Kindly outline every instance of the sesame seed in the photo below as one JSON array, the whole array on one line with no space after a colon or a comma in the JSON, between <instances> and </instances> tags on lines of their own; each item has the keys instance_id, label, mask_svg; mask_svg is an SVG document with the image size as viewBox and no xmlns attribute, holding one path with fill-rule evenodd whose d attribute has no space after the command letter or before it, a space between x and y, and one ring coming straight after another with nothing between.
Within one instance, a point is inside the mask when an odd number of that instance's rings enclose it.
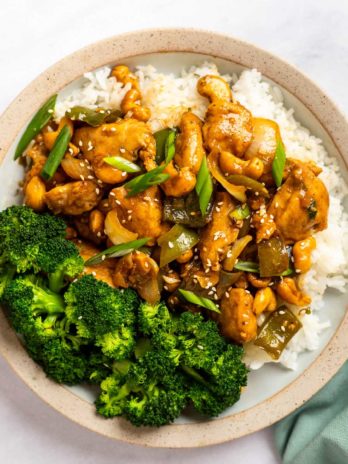
<instances>
[{"instance_id":1,"label":"sesame seed","mask_svg":"<svg viewBox=\"0 0 348 464\"><path fill-rule=\"evenodd\" d=\"M115 199L116 204L121 205L121 202L120 201L116 199L116 201ZM114 195L115 195L115 194L114 193Z\"/></svg>"},{"instance_id":2,"label":"sesame seed","mask_svg":"<svg viewBox=\"0 0 348 464\"><path fill-rule=\"evenodd\" d=\"M96 188L95 191L98 196L100 192L100 189L98 188Z\"/></svg>"},{"instance_id":3,"label":"sesame seed","mask_svg":"<svg viewBox=\"0 0 348 464\"><path fill-rule=\"evenodd\" d=\"M115 196L115 193L111 191L109 194L111 196Z\"/></svg>"},{"instance_id":4,"label":"sesame seed","mask_svg":"<svg viewBox=\"0 0 348 464\"><path fill-rule=\"evenodd\" d=\"M97 233L97 237L101 237L101 233L99 230Z\"/></svg>"},{"instance_id":5,"label":"sesame seed","mask_svg":"<svg viewBox=\"0 0 348 464\"><path fill-rule=\"evenodd\" d=\"M83 142L80 140L78 143L78 144L81 148L83 146Z\"/></svg>"},{"instance_id":6,"label":"sesame seed","mask_svg":"<svg viewBox=\"0 0 348 464\"><path fill-rule=\"evenodd\" d=\"M121 148L119 149L120 153L125 153L126 152L125 148Z\"/></svg>"},{"instance_id":7,"label":"sesame seed","mask_svg":"<svg viewBox=\"0 0 348 464\"><path fill-rule=\"evenodd\" d=\"M80 178L83 182L85 179L83 175L80 175Z\"/></svg>"},{"instance_id":8,"label":"sesame seed","mask_svg":"<svg viewBox=\"0 0 348 464\"><path fill-rule=\"evenodd\" d=\"M106 255L102 255L101 259L103 262L106 258Z\"/></svg>"},{"instance_id":9,"label":"sesame seed","mask_svg":"<svg viewBox=\"0 0 348 464\"><path fill-rule=\"evenodd\" d=\"M173 242L169 241L168 243L168 247L172 249L174 246Z\"/></svg>"},{"instance_id":10,"label":"sesame seed","mask_svg":"<svg viewBox=\"0 0 348 464\"><path fill-rule=\"evenodd\" d=\"M89 175L88 174L87 179L93 180L95 178L91 175Z\"/></svg>"}]
</instances>

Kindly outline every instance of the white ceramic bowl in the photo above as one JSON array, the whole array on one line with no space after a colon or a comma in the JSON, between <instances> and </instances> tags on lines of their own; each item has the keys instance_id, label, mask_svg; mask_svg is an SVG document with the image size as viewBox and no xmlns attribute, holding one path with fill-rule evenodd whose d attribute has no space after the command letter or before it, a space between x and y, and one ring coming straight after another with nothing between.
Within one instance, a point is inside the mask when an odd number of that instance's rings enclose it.
<instances>
[{"instance_id":1,"label":"white ceramic bowl","mask_svg":"<svg viewBox=\"0 0 348 464\"><path fill-rule=\"evenodd\" d=\"M247 43L222 35L196 30L169 29L140 31L113 37L91 45L65 58L47 70L31 83L14 101L0 119L0 188L1 208L17 202L16 184L22 177L22 168L12 160L16 141L32 115L51 94L78 85L78 79L83 73L108 64L123 63L133 66L139 64L152 64L162 71L178 72L182 67L199 63L206 59L215 62L222 72L239 72L243 69L256 67L268 79L280 86L284 92L286 105L295 109L296 118L314 134L322 139L328 152L339 160L343 175L347 175L348 143L348 125L341 113L322 91L304 75L280 59ZM137 429L121 418L106 420L96 415L91 390L83 387L68 388L57 384L46 378L42 370L30 359L1 311L0 314L0 351L24 382L46 402L66 416L83 426L109 437L147 446L168 447L194 447L220 443L258 430L275 422L288 414L305 402L330 379L348 357L348 316L346 312L346 296L329 291L325 296L325 306L321 313L322 319L330 319L332 326L322 335L320 348L314 352L308 352L300 356L299 370L295 372L286 370L277 365L268 365L250 374L248 387L237 404L215 420L201 421L193 417L183 417L174 424L157 429Z\"/></svg>"}]
</instances>

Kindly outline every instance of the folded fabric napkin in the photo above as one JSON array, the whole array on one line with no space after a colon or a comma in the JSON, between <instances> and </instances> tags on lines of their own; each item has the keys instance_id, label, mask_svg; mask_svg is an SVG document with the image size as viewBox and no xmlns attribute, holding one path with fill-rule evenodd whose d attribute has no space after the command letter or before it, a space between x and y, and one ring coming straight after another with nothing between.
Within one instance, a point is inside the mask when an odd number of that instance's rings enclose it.
<instances>
[{"instance_id":1,"label":"folded fabric napkin","mask_svg":"<svg viewBox=\"0 0 348 464\"><path fill-rule=\"evenodd\" d=\"M348 464L348 361L330 382L302 407L286 418L275 425L274 437L276 446L282 457L284 464Z\"/></svg>"}]
</instances>

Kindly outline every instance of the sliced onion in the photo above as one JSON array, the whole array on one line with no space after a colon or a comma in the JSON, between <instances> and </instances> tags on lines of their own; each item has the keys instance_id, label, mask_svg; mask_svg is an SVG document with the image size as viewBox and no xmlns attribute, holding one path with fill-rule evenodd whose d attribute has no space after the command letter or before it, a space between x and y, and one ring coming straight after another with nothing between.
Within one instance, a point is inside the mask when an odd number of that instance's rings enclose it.
<instances>
[{"instance_id":1,"label":"sliced onion","mask_svg":"<svg viewBox=\"0 0 348 464\"><path fill-rule=\"evenodd\" d=\"M237 186L230 183L225 177L221 171L218 164L219 152L212 152L207 159L209 169L211 173L217 182L219 182L226 191L235 198L242 203L245 203L247 200L245 192L246 192L246 188L242 186Z\"/></svg>"},{"instance_id":2,"label":"sliced onion","mask_svg":"<svg viewBox=\"0 0 348 464\"><path fill-rule=\"evenodd\" d=\"M114 208L114 210L109 211L105 219L105 233L114 245L117 245L123 243L129 242L137 239L138 235L137 233L132 232L123 226L120 222L118 218L117 212Z\"/></svg>"}]
</instances>

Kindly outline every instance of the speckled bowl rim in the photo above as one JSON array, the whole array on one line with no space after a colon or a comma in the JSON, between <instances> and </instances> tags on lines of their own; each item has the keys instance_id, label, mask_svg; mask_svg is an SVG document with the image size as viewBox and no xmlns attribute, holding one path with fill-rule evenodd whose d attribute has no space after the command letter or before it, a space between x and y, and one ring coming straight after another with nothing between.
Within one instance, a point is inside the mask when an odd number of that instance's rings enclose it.
<instances>
[{"instance_id":1,"label":"speckled bowl rim","mask_svg":"<svg viewBox=\"0 0 348 464\"><path fill-rule=\"evenodd\" d=\"M307 77L292 66L277 57L246 42L218 33L200 30L175 28L136 31L101 40L86 47L59 61L41 74L21 92L0 118L0 162L2 162L9 147L34 110L38 109L46 99L86 72L109 63L120 62L124 59L140 55L159 52L192 52L224 59L251 68L256 68L264 75L280 85L294 95L310 110L332 139L346 165L348 160L348 125L346 119L332 101ZM348 357L348 312L325 348L311 365L296 379L272 397L244 411L219 419L203 422L165 426L159 429L137 429L121 418L106 420L96 415L94 406L63 387L47 379L44 373L29 357L2 312L0 310L0 352L20 378L44 401L69 419L101 435L129 443L152 447L184 448L205 446L225 442L257 431L276 422L298 408L330 380Z\"/></svg>"}]
</instances>

